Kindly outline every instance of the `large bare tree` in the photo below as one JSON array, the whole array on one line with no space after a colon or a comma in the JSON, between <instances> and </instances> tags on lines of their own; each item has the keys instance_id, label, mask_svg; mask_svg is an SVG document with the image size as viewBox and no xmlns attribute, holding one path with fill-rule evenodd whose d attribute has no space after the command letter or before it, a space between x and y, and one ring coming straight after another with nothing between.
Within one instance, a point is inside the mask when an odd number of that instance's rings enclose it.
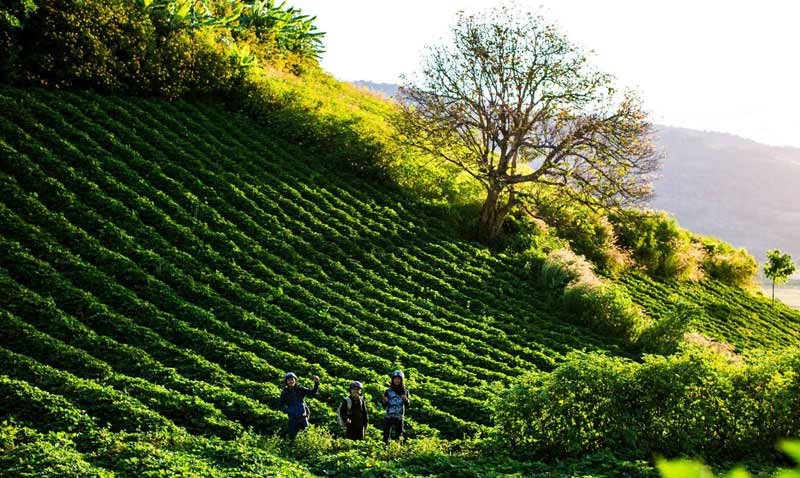
<instances>
[{"instance_id":1,"label":"large bare tree","mask_svg":"<svg viewBox=\"0 0 800 478\"><path fill-rule=\"evenodd\" d=\"M400 95L404 105L397 125L402 141L433 156L457 165L481 183L487 191L479 222L481 240L491 242L501 234L504 220L513 207L521 201L520 185L525 182L555 186L574 199L599 207L620 206L646 198L650 193L650 175L658 167L658 157L650 140L652 128L637 96L633 92L616 93L611 76L594 70L583 53L553 26L532 13L518 13L506 7L475 16L459 14L449 41L429 48L423 60L421 73L403 85Z\"/></svg>"}]
</instances>

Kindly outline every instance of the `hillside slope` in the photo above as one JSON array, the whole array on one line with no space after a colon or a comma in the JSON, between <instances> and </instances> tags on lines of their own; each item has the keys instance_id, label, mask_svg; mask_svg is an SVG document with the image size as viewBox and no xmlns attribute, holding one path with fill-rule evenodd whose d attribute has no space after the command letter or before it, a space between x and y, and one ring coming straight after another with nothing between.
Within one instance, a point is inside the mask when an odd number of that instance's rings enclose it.
<instances>
[{"instance_id":1,"label":"hillside slope","mask_svg":"<svg viewBox=\"0 0 800 478\"><path fill-rule=\"evenodd\" d=\"M434 218L403 196L337 174L322 158L313 158L237 116L210 105L121 99L73 94L3 90L2 109L13 114L2 119L2 256L4 297L20 297L2 305L18 325L20 333L4 335L5 361L62 367L53 352L64 347L118 370L111 359L96 348L95 340L109 340L107 347L132 347L158 369L175 367L177 381L190 380L235 390L241 402L272 405L284 370L324 376L322 396L327 420L344 383L352 378L368 382L368 392L377 394L391 368L409 368L417 396L414 419L450 436L477 430L488 418L482 407L490 393L486 384L535 369L548 370L572 349L616 350L615 342L566 323L543 294L505 260L439 229ZM277 416L271 411L257 420L236 420L210 395L201 406L232 432L243 426L263 425L265 432L275 431ZM152 380L151 370L126 367L124 380ZM53 348L34 351L20 339L23 332ZM24 376L23 366L5 369L12 378ZM195 429L190 423L162 411L180 425Z\"/></svg>"},{"instance_id":2,"label":"hillside slope","mask_svg":"<svg viewBox=\"0 0 800 478\"><path fill-rule=\"evenodd\" d=\"M281 432L285 420L275 407L283 372L293 370L305 381L314 373L322 377L321 393L311 402L313 422L334 426L334 410L350 379L365 381L371 412L380 415L377 399L394 367L406 369L414 398L409 436L457 438L486 429L498 386L532 370L551 371L570 351L581 350L636 357L616 340L574 325L548 293L538 287L517 258L490 254L484 247L460 240L431 208L390 187L349 176L329 156L309 156L302 147L214 104L135 99L87 94L1 88L0 99L0 286L2 327L0 334L0 416L27 428L35 446L68 440L50 433L82 433L57 456L65 463L77 463L98 477L111 470L141 474L158 455L224 476L223 467L296 477L307 470L247 443L248 429L260 436ZM746 349L752 347L797 344L800 314L780 308L775 312L745 295L730 301L730 291L713 282L690 288L631 276L624 283L655 317L679 293L704 306L707 314L695 327ZM131 470L120 464L129 459L139 460ZM108 439L105 428L124 437ZM760 322L745 322L753 313Z\"/></svg>"}]
</instances>

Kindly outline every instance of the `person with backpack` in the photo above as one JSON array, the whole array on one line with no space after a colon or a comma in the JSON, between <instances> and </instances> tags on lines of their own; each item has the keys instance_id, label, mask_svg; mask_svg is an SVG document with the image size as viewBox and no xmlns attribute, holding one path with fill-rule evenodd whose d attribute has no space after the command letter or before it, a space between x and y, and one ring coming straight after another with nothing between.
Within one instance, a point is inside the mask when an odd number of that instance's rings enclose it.
<instances>
[{"instance_id":1,"label":"person with backpack","mask_svg":"<svg viewBox=\"0 0 800 478\"><path fill-rule=\"evenodd\" d=\"M311 414L305 402L305 397L315 395L319 388L320 380L318 376L313 376L314 384L313 390L297 384L298 377L293 373L289 372L284 375L284 388L280 396L280 404L281 410L288 414L288 430L290 439L294 439L299 431L306 429L309 425L308 419Z\"/></svg>"},{"instance_id":2,"label":"person with backpack","mask_svg":"<svg viewBox=\"0 0 800 478\"><path fill-rule=\"evenodd\" d=\"M392 429L396 430L397 439L401 441L404 429L404 417L406 407L410 406L409 390L404 387L404 373L399 370L395 370L391 375L391 385L383 395L382 401L386 409L386 413L383 424L383 439L386 444L389 441Z\"/></svg>"},{"instance_id":3,"label":"person with backpack","mask_svg":"<svg viewBox=\"0 0 800 478\"><path fill-rule=\"evenodd\" d=\"M369 421L366 403L361 394L362 384L358 381L354 381L350 383L349 394L341 403L337 411L337 415L339 422L346 430L346 438L353 440L364 440L366 430Z\"/></svg>"}]
</instances>

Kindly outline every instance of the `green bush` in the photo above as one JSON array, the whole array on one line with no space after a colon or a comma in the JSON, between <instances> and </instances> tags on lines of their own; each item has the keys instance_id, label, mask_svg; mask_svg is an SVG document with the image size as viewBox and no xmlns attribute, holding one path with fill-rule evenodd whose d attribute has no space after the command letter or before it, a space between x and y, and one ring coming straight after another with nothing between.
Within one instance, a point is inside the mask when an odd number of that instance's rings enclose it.
<instances>
[{"instance_id":1,"label":"green bush","mask_svg":"<svg viewBox=\"0 0 800 478\"><path fill-rule=\"evenodd\" d=\"M192 94L228 96L237 92L246 70L257 65L259 56L282 69L301 72L307 65L315 65L321 48L320 35L311 18L294 9L272 2L161 0L144 2L125 0L14 0L0 5L0 79L7 83L58 88L77 87L117 93L175 98Z\"/></svg>"},{"instance_id":2,"label":"green bush","mask_svg":"<svg viewBox=\"0 0 800 478\"><path fill-rule=\"evenodd\" d=\"M665 316L652 322L651 326L644 330L638 340L640 347L644 352L665 355L675 353L683 340L690 324L697 315L702 313L701 308L672 297L673 306Z\"/></svg>"},{"instance_id":3,"label":"green bush","mask_svg":"<svg viewBox=\"0 0 800 478\"><path fill-rule=\"evenodd\" d=\"M699 278L699 267L702 253L692 244L690 232L681 228L676 220L663 211L644 211L631 210L613 215L610 218L617 232L620 246L629 251L636 263L654 278L685 280Z\"/></svg>"},{"instance_id":4,"label":"green bush","mask_svg":"<svg viewBox=\"0 0 800 478\"><path fill-rule=\"evenodd\" d=\"M550 253L540 266L539 277L540 284L554 292L563 291L560 297L564 310L573 321L602 334L621 338L629 344L635 344L642 332L649 327L649 320L633 302L624 289L615 284L604 282L594 274L593 266L585 258L565 249L560 249Z\"/></svg>"},{"instance_id":5,"label":"green bush","mask_svg":"<svg viewBox=\"0 0 800 478\"><path fill-rule=\"evenodd\" d=\"M299 433L295 439L291 443L289 451L294 457L299 459L310 458L317 458L323 455L330 453L333 448L335 441L334 437L326 428L318 426L312 426Z\"/></svg>"},{"instance_id":6,"label":"green bush","mask_svg":"<svg viewBox=\"0 0 800 478\"><path fill-rule=\"evenodd\" d=\"M600 280L594 275L593 265L582 256L578 255L567 249L558 249L547 255L541 267L539 277L539 281L541 285L552 290L557 291L566 287L571 284L575 284L579 283L596 285L600 284Z\"/></svg>"},{"instance_id":7,"label":"green bush","mask_svg":"<svg viewBox=\"0 0 800 478\"><path fill-rule=\"evenodd\" d=\"M552 458L575 457L598 450L608 449L627 457L648 458L656 454L667 456L702 456L712 460L729 460L773 454L772 443L795 432L800 422L800 391L796 385L800 368L800 354L792 352L758 358L748 365L735 365L704 349L688 348L675 356L646 356L643 364L595 354L573 354L551 374L536 374L525 377L507 390L494 414L501 438L522 454Z\"/></svg>"},{"instance_id":8,"label":"green bush","mask_svg":"<svg viewBox=\"0 0 800 478\"><path fill-rule=\"evenodd\" d=\"M595 265L599 273L610 276L616 276L624 270L630 261L620 250L617 246L614 228L604 213L597 211L571 201L560 199L557 194L546 191L538 191L533 197L537 215L555 230L555 235L568 241L570 248L577 253L585 257Z\"/></svg>"},{"instance_id":9,"label":"green bush","mask_svg":"<svg viewBox=\"0 0 800 478\"><path fill-rule=\"evenodd\" d=\"M567 286L563 296L565 310L577 318L578 322L583 324L602 334L619 337L631 344L635 343L644 330L649 326L648 320L634 303L624 290L612 284L603 284L595 286L583 283Z\"/></svg>"},{"instance_id":10,"label":"green bush","mask_svg":"<svg viewBox=\"0 0 800 478\"><path fill-rule=\"evenodd\" d=\"M230 92L241 73L231 62L229 49L224 45L231 42L230 36L211 29L185 30L170 30L159 26L148 11L137 2L122 0L97 1L51 0L37 0L35 9L29 10L18 27L0 26L7 43L7 54L0 57L4 82L60 88L78 87L118 93L174 98L191 93L203 94Z\"/></svg>"},{"instance_id":11,"label":"green bush","mask_svg":"<svg viewBox=\"0 0 800 478\"><path fill-rule=\"evenodd\" d=\"M700 245L705 253L702 262L702 268L708 276L730 285L746 288L753 287L758 269L758 264L754 257L743 248L735 248L729 244L714 238L701 236L696 236L692 239Z\"/></svg>"},{"instance_id":12,"label":"green bush","mask_svg":"<svg viewBox=\"0 0 800 478\"><path fill-rule=\"evenodd\" d=\"M498 242L498 249L508 253L520 253L530 250L542 251L545 255L553 250L565 247L565 243L552 234L552 230L540 221L535 220L521 211L514 211L505 220L503 226L503 235ZM477 229L477 218L479 214L479 203L475 203L475 207L471 211Z\"/></svg>"}]
</instances>

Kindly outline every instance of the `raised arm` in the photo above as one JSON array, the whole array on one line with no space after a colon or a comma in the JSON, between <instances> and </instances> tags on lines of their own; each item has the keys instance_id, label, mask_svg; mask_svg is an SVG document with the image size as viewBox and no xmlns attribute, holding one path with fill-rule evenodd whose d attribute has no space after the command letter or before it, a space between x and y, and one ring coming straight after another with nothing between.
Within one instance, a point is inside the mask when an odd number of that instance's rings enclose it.
<instances>
[{"instance_id":1,"label":"raised arm","mask_svg":"<svg viewBox=\"0 0 800 478\"><path fill-rule=\"evenodd\" d=\"M315 375L313 378L314 380L314 386L312 389L304 388L304 395L307 396L313 396L318 392L320 381L319 377Z\"/></svg>"}]
</instances>

